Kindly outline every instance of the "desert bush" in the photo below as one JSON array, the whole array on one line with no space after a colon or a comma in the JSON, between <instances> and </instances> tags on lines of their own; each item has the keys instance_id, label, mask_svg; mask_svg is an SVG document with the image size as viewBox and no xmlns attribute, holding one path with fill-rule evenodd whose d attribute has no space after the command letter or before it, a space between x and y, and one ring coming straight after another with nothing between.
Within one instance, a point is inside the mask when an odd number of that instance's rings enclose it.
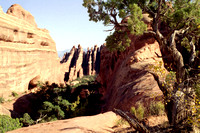
<instances>
[{"instance_id":1,"label":"desert bush","mask_svg":"<svg viewBox=\"0 0 200 133\"><path fill-rule=\"evenodd\" d=\"M39 110L40 115L45 116L45 115L47 116L43 118L43 121L53 121L59 119L61 119L65 117L65 113L64 112L60 107L59 105L54 105L50 102L46 101L42 103L44 104L43 105L41 110Z\"/></svg>"},{"instance_id":2,"label":"desert bush","mask_svg":"<svg viewBox=\"0 0 200 133\"><path fill-rule=\"evenodd\" d=\"M85 76L81 77L83 78L78 78L70 82L79 81L78 84L73 85L70 87L75 88L76 88L83 85L88 85L93 83L96 79L96 75L89 75Z\"/></svg>"},{"instance_id":3,"label":"desert bush","mask_svg":"<svg viewBox=\"0 0 200 133\"><path fill-rule=\"evenodd\" d=\"M28 113L25 113L21 119L20 117L20 122L24 125L22 126L26 126L24 127L32 125L34 124L34 121L33 121Z\"/></svg>"},{"instance_id":4,"label":"desert bush","mask_svg":"<svg viewBox=\"0 0 200 133\"><path fill-rule=\"evenodd\" d=\"M131 107L130 112L131 113L135 115L137 119L138 118L140 120L142 120L144 117L145 110L144 106L140 104L136 110L135 107Z\"/></svg>"},{"instance_id":5,"label":"desert bush","mask_svg":"<svg viewBox=\"0 0 200 133\"><path fill-rule=\"evenodd\" d=\"M8 116L4 115L0 115L0 133L4 133L8 131L14 130L18 128L21 128L22 124L20 123L18 117L17 119L13 119Z\"/></svg>"},{"instance_id":6,"label":"desert bush","mask_svg":"<svg viewBox=\"0 0 200 133\"><path fill-rule=\"evenodd\" d=\"M0 103L3 103L5 100L3 97L0 97Z\"/></svg>"},{"instance_id":7,"label":"desert bush","mask_svg":"<svg viewBox=\"0 0 200 133\"><path fill-rule=\"evenodd\" d=\"M118 126L126 125L129 126L129 123L125 120L123 118L119 118L121 119L116 120L115 125Z\"/></svg>"},{"instance_id":8,"label":"desert bush","mask_svg":"<svg viewBox=\"0 0 200 133\"><path fill-rule=\"evenodd\" d=\"M13 90L11 95L14 97L18 97L18 94L14 91Z\"/></svg>"},{"instance_id":9,"label":"desert bush","mask_svg":"<svg viewBox=\"0 0 200 133\"><path fill-rule=\"evenodd\" d=\"M149 109L150 107L150 114L153 115L158 115L156 116L164 114L165 108L163 103L161 102L153 102L151 103Z\"/></svg>"},{"instance_id":10,"label":"desert bush","mask_svg":"<svg viewBox=\"0 0 200 133\"><path fill-rule=\"evenodd\" d=\"M136 117L140 120L142 120L144 116L145 109L143 105L139 105L136 111Z\"/></svg>"},{"instance_id":11,"label":"desert bush","mask_svg":"<svg viewBox=\"0 0 200 133\"><path fill-rule=\"evenodd\" d=\"M136 111L135 107L131 107L130 112L131 113L135 115L136 117Z\"/></svg>"}]
</instances>

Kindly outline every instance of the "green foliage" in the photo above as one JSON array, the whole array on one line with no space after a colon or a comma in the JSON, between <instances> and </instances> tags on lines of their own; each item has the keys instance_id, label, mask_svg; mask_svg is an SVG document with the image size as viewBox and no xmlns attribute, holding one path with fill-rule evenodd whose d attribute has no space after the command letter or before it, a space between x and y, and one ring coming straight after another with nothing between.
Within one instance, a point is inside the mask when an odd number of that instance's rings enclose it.
<instances>
[{"instance_id":1,"label":"green foliage","mask_svg":"<svg viewBox=\"0 0 200 133\"><path fill-rule=\"evenodd\" d=\"M179 1L175 0L171 2L175 4L172 4L172 8L167 11L165 15L162 19L166 21L169 24L170 28L175 29L179 29L183 27L191 26L192 23L194 28L197 28L197 26L199 23L199 18L200 14L199 8L199 4L198 0L190 1L185 0Z\"/></svg>"},{"instance_id":2,"label":"green foliage","mask_svg":"<svg viewBox=\"0 0 200 133\"><path fill-rule=\"evenodd\" d=\"M28 113L25 113L21 119L20 117L20 122L24 125L22 126L26 126L24 127L32 125L34 124L34 121L33 121Z\"/></svg>"},{"instance_id":3,"label":"green foliage","mask_svg":"<svg viewBox=\"0 0 200 133\"><path fill-rule=\"evenodd\" d=\"M78 78L70 82L72 88L76 88L80 86L85 85L93 84L94 83L96 79L96 75L88 75L86 76L81 77L83 78ZM73 85L72 84L73 82L77 82L75 81L79 82L77 84Z\"/></svg>"},{"instance_id":4,"label":"green foliage","mask_svg":"<svg viewBox=\"0 0 200 133\"><path fill-rule=\"evenodd\" d=\"M129 123L125 120L122 118L121 118L117 120L115 124L117 126L128 125L129 127Z\"/></svg>"},{"instance_id":5,"label":"green foliage","mask_svg":"<svg viewBox=\"0 0 200 133\"><path fill-rule=\"evenodd\" d=\"M181 46L182 46L187 49L188 53L189 52L191 51L188 38L184 37L186 38L183 38L181 42Z\"/></svg>"},{"instance_id":6,"label":"green foliage","mask_svg":"<svg viewBox=\"0 0 200 133\"><path fill-rule=\"evenodd\" d=\"M14 91L12 91L12 96L14 97L18 97L18 94Z\"/></svg>"},{"instance_id":7,"label":"green foliage","mask_svg":"<svg viewBox=\"0 0 200 133\"><path fill-rule=\"evenodd\" d=\"M165 114L165 108L163 103L161 102L151 102L151 103L148 107L144 107L144 106L140 104L137 108L137 110L135 107L131 107L130 112L132 114L136 116L136 119L137 117L140 121L141 120L145 117L151 116L153 115L157 115L157 116Z\"/></svg>"},{"instance_id":8,"label":"green foliage","mask_svg":"<svg viewBox=\"0 0 200 133\"><path fill-rule=\"evenodd\" d=\"M156 116L164 114L165 108L163 103L161 102L152 102L150 105L150 114L153 115L158 115Z\"/></svg>"},{"instance_id":9,"label":"green foliage","mask_svg":"<svg viewBox=\"0 0 200 133\"><path fill-rule=\"evenodd\" d=\"M98 22L99 21L103 21L104 25L106 26L111 24L115 25L114 26L115 31L110 35L106 38L106 43L108 48L112 51L116 50L120 51L124 51L129 45L130 47L130 39L127 34L128 31L132 34L137 35L142 35L144 31L148 30L147 29L147 26L142 20L143 17L141 8L138 5L139 0L129 0L125 2L126 1L120 0L109 0L105 1L93 0L84 0L83 5L83 6L87 8L89 13L90 21ZM143 5L148 1L142 0L144 1L140 1ZM121 30L126 27L126 30ZM118 22L122 20L124 21L120 22Z\"/></svg>"},{"instance_id":10,"label":"green foliage","mask_svg":"<svg viewBox=\"0 0 200 133\"><path fill-rule=\"evenodd\" d=\"M5 100L3 97L0 97L0 103L3 103Z\"/></svg>"},{"instance_id":11,"label":"green foliage","mask_svg":"<svg viewBox=\"0 0 200 133\"><path fill-rule=\"evenodd\" d=\"M131 107L130 112L131 113L135 115L139 120L142 120L144 117L145 110L144 106L140 104L136 110L135 107Z\"/></svg>"},{"instance_id":12,"label":"green foliage","mask_svg":"<svg viewBox=\"0 0 200 133\"><path fill-rule=\"evenodd\" d=\"M130 18L128 20L128 28L131 34L138 35L142 35L144 31L148 30L147 29L147 25L142 21L141 21L143 17L141 8L136 4L131 4L129 5L130 11Z\"/></svg>"},{"instance_id":13,"label":"green foliage","mask_svg":"<svg viewBox=\"0 0 200 133\"><path fill-rule=\"evenodd\" d=\"M168 86L168 87L172 87L176 81L176 73L172 71L170 71L167 75L165 79L165 81Z\"/></svg>"},{"instance_id":14,"label":"green foliage","mask_svg":"<svg viewBox=\"0 0 200 133\"><path fill-rule=\"evenodd\" d=\"M106 45L109 50L112 51L118 50L119 51L123 51L127 48L125 47L129 47L130 45L131 40L129 39L127 33L125 32L119 31L115 31L114 33L108 36L107 35L106 42L107 44Z\"/></svg>"},{"instance_id":15,"label":"green foliage","mask_svg":"<svg viewBox=\"0 0 200 133\"><path fill-rule=\"evenodd\" d=\"M136 114L138 115L136 115L139 120L142 120L144 116L145 109L143 105L139 105L139 106L136 111Z\"/></svg>"},{"instance_id":16,"label":"green foliage","mask_svg":"<svg viewBox=\"0 0 200 133\"><path fill-rule=\"evenodd\" d=\"M14 130L18 128L21 128L21 124L22 125L19 121L19 119L13 119L8 116L4 115L0 115L0 133L4 133L8 131Z\"/></svg>"},{"instance_id":17,"label":"green foliage","mask_svg":"<svg viewBox=\"0 0 200 133\"><path fill-rule=\"evenodd\" d=\"M83 78L79 78L76 80L80 83L78 85L74 85L72 90L72 87L68 85L66 86L62 85L52 84L50 85L47 81L46 83L38 82L38 90L34 95L34 99L31 103L33 108L31 108L31 112L29 113L30 117L25 113L23 118L20 118L25 127L26 126L37 123L47 122L51 121L64 119L85 115L91 115L95 114L100 111L99 103L100 96L98 93L98 89L99 85L95 80L95 76L84 76ZM88 95L85 96L87 97L81 97L81 91L85 89L88 90ZM31 122L36 121L33 123Z\"/></svg>"},{"instance_id":18,"label":"green foliage","mask_svg":"<svg viewBox=\"0 0 200 133\"><path fill-rule=\"evenodd\" d=\"M130 112L131 113L135 115L136 117L136 111L135 107L131 107Z\"/></svg>"}]
</instances>

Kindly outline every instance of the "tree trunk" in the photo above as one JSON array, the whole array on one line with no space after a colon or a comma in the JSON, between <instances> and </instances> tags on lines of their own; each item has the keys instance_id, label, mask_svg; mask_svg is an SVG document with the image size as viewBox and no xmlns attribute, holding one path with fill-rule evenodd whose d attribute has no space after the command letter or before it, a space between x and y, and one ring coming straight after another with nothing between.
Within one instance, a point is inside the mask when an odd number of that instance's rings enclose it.
<instances>
[{"instance_id":1,"label":"tree trunk","mask_svg":"<svg viewBox=\"0 0 200 133\"><path fill-rule=\"evenodd\" d=\"M165 101L165 108L169 122L169 124L175 128L176 129L180 128L180 126L187 126L187 131L194 131L193 124L193 123L188 124L188 118L192 118L193 114L193 113L195 110L195 94L194 90L190 87L188 86L182 85L183 83L178 86L179 85L174 86L173 90L170 90L164 81L162 83L157 74L153 73L151 73L154 77L158 84L160 88L163 93Z\"/></svg>"},{"instance_id":2,"label":"tree trunk","mask_svg":"<svg viewBox=\"0 0 200 133\"><path fill-rule=\"evenodd\" d=\"M169 101L166 102L165 106L168 118L170 124L176 127L177 126L180 124L186 124L188 118L192 116L192 109L194 108L195 104L193 90L192 92L191 88L188 88L186 92L181 91L179 90L173 93Z\"/></svg>"}]
</instances>

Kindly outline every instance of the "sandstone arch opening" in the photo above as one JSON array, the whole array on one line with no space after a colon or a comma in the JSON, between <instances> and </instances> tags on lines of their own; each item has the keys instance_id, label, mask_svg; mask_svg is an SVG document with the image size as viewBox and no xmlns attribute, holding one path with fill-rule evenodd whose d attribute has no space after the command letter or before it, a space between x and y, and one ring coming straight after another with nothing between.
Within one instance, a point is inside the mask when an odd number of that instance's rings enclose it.
<instances>
[{"instance_id":1,"label":"sandstone arch opening","mask_svg":"<svg viewBox=\"0 0 200 133\"><path fill-rule=\"evenodd\" d=\"M31 80L30 81L28 86L28 90L31 90L37 87L38 81L40 80L40 76L37 76L35 77Z\"/></svg>"}]
</instances>

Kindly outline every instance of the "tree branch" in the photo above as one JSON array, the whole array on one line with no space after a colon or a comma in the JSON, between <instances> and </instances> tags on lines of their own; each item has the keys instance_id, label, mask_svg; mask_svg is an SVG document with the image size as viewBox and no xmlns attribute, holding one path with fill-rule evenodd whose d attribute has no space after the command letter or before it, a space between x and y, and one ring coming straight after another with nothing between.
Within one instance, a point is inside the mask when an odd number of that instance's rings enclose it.
<instances>
[{"instance_id":1,"label":"tree branch","mask_svg":"<svg viewBox=\"0 0 200 133\"><path fill-rule=\"evenodd\" d=\"M132 127L136 130L142 133L150 133L150 131L141 123L140 123L135 119L130 118L126 113L118 109L114 109L114 113L115 112L127 121L130 125Z\"/></svg>"},{"instance_id":2,"label":"tree branch","mask_svg":"<svg viewBox=\"0 0 200 133\"><path fill-rule=\"evenodd\" d=\"M190 44L191 51L191 55L189 59L189 64L192 64L193 63L196 56L195 46L192 39L191 39L189 44Z\"/></svg>"},{"instance_id":3,"label":"tree branch","mask_svg":"<svg viewBox=\"0 0 200 133\"><path fill-rule=\"evenodd\" d=\"M188 29L181 29L179 30L175 30L173 34L171 35L170 40L170 44L169 49L171 50L169 50L172 55L172 56L177 68L176 70L176 74L178 83L180 83L184 80L185 72L184 63L182 55L177 49L176 46L175 38L177 34L180 35L180 34L184 34L187 30Z\"/></svg>"},{"instance_id":4,"label":"tree branch","mask_svg":"<svg viewBox=\"0 0 200 133\"><path fill-rule=\"evenodd\" d=\"M154 79L156 80L158 85L164 96L168 96L166 95L169 94L170 90L167 86L165 82L161 81L159 77L156 73L148 71L149 73L153 75Z\"/></svg>"},{"instance_id":5,"label":"tree branch","mask_svg":"<svg viewBox=\"0 0 200 133\"><path fill-rule=\"evenodd\" d=\"M164 0L159 0L158 3L158 8L156 16L156 20L158 21L160 19L161 9L163 1Z\"/></svg>"},{"instance_id":6,"label":"tree branch","mask_svg":"<svg viewBox=\"0 0 200 133\"><path fill-rule=\"evenodd\" d=\"M158 58L164 58L162 59L166 58L166 59L171 57L171 55L162 56L158 55L159 54L155 52L155 54L156 54Z\"/></svg>"}]
</instances>

